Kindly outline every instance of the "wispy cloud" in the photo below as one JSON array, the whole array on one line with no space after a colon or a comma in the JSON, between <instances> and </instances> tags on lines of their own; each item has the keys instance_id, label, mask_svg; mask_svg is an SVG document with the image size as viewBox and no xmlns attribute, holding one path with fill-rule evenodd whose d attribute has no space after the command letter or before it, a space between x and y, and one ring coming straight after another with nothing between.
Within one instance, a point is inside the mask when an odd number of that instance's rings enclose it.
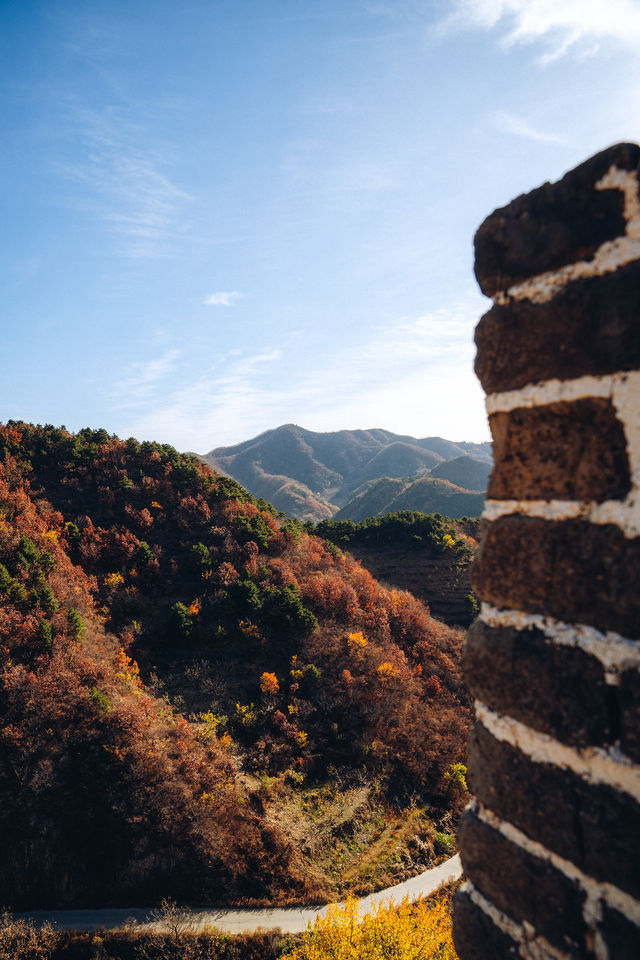
<instances>
[{"instance_id":1,"label":"wispy cloud","mask_svg":"<svg viewBox=\"0 0 640 960\"><path fill-rule=\"evenodd\" d=\"M501 42L506 49L519 44L544 43L545 51L540 60L547 62L557 59L569 52L578 56L594 54L604 42L612 42L637 55L640 51L640 8L636 0L453 0L453 10L444 22L444 29L476 28L488 30L501 29Z\"/></svg>"},{"instance_id":2,"label":"wispy cloud","mask_svg":"<svg viewBox=\"0 0 640 960\"><path fill-rule=\"evenodd\" d=\"M89 188L85 203L121 243L126 254L134 258L155 258L171 256L173 249L173 242L185 234L184 211L190 195L172 182L165 170L170 163L161 144L154 144L148 133L128 120L125 111L106 110L101 113L76 108L73 112L73 128L83 147L81 159L64 167L65 174Z\"/></svg>"},{"instance_id":3,"label":"wispy cloud","mask_svg":"<svg viewBox=\"0 0 640 960\"><path fill-rule=\"evenodd\" d=\"M230 306L237 300L243 297L242 293L235 291L220 291L208 295L203 302L205 305L218 306Z\"/></svg>"},{"instance_id":4,"label":"wispy cloud","mask_svg":"<svg viewBox=\"0 0 640 960\"><path fill-rule=\"evenodd\" d=\"M202 452L222 443L249 436L278 423L278 409L285 400L286 393L276 385L279 381L273 374L273 369L283 357L282 350L277 346L264 348L251 353L233 351L216 359L205 372L187 380L183 377L163 392L152 404L147 403L142 410L133 405L125 432L143 439L157 438L171 443L183 450L188 449Z\"/></svg>"},{"instance_id":5,"label":"wispy cloud","mask_svg":"<svg viewBox=\"0 0 640 960\"><path fill-rule=\"evenodd\" d=\"M153 403L133 406L124 432L143 438L166 440L181 448L203 452L216 446L238 442L285 422L295 422L315 430L381 426L398 432L419 435L438 433L457 439L481 439L488 435L481 391L472 373L473 329L484 303L475 291L470 298L418 317L408 317L372 328L367 339L343 345L330 355L314 346L306 333L304 346L269 346L253 352L229 352L188 380L183 375L172 390L169 383L153 394Z\"/></svg>"},{"instance_id":6,"label":"wispy cloud","mask_svg":"<svg viewBox=\"0 0 640 960\"><path fill-rule=\"evenodd\" d=\"M161 382L174 372L182 353L177 348L169 348L160 356L130 363L123 377L112 385L112 398L116 405L126 407L143 405L153 398Z\"/></svg>"},{"instance_id":7,"label":"wispy cloud","mask_svg":"<svg viewBox=\"0 0 640 960\"><path fill-rule=\"evenodd\" d=\"M563 145L567 145L569 141L565 137L549 132L540 129L531 125L524 120L507 111L500 111L493 114L492 119L494 124L498 130L505 132L534 141Z\"/></svg>"}]
</instances>

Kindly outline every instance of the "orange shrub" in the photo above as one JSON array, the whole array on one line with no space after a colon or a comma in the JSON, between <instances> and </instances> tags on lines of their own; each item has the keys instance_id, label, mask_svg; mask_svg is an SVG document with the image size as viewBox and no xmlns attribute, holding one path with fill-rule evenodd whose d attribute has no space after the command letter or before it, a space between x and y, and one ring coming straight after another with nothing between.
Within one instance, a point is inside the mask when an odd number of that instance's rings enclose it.
<instances>
[{"instance_id":1,"label":"orange shrub","mask_svg":"<svg viewBox=\"0 0 640 960\"><path fill-rule=\"evenodd\" d=\"M263 672L260 679L260 685L262 693L266 695L276 695L279 691L280 687L275 673Z\"/></svg>"}]
</instances>

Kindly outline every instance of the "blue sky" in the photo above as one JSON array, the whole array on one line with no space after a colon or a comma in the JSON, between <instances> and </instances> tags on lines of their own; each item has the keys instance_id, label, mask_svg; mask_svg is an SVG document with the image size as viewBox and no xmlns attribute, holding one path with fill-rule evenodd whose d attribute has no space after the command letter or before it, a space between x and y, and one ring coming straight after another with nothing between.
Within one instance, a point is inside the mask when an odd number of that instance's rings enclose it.
<instances>
[{"instance_id":1,"label":"blue sky","mask_svg":"<svg viewBox=\"0 0 640 960\"><path fill-rule=\"evenodd\" d=\"M474 324L489 304L478 292L472 273L472 233L492 210L618 140L640 139L640 0L182 0L49 0L0 2L0 80L4 133L0 157L2 204L2 363L0 417L98 428L203 452L290 421L314 430L382 427L401 433L478 441L488 437L482 395L472 372Z\"/></svg>"}]
</instances>

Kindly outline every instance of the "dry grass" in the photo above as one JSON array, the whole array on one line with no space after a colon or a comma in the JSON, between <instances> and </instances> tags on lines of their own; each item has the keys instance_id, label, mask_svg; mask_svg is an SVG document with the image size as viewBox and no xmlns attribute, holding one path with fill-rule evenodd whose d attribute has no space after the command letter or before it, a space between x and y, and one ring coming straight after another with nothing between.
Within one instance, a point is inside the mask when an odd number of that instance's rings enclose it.
<instances>
[{"instance_id":1,"label":"dry grass","mask_svg":"<svg viewBox=\"0 0 640 960\"><path fill-rule=\"evenodd\" d=\"M302 860L301 868L306 876L313 879L316 890L322 892L321 900L337 899L350 893L361 896L400 882L432 866L441 860L433 846L437 831L451 829L450 824L432 819L435 812L420 804L401 806L390 803L374 781L354 787L341 788L336 781L291 790L281 777L245 782L248 789L260 795L264 810L264 817L292 840Z\"/></svg>"},{"instance_id":2,"label":"dry grass","mask_svg":"<svg viewBox=\"0 0 640 960\"><path fill-rule=\"evenodd\" d=\"M0 960L49 960L53 955L62 937L51 925L47 924L39 928L27 921L15 919L8 911L3 911L0 915Z\"/></svg>"}]
</instances>

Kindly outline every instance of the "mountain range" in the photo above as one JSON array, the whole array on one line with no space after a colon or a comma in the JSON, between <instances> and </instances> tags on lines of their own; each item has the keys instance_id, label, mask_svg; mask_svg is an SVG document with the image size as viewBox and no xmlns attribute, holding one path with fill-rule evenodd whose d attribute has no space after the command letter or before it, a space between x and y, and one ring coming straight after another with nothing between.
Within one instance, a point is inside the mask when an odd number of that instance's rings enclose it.
<instances>
[{"instance_id":1,"label":"mountain range","mask_svg":"<svg viewBox=\"0 0 640 960\"><path fill-rule=\"evenodd\" d=\"M454 442L438 437L417 438L380 429L314 432L293 424L286 424L236 445L216 448L201 456L202 460L217 471L233 478L253 494L270 502L279 510L298 519L316 521L333 518L358 520L402 509L442 513L451 517L480 516L491 464L491 443Z\"/></svg>"}]
</instances>

